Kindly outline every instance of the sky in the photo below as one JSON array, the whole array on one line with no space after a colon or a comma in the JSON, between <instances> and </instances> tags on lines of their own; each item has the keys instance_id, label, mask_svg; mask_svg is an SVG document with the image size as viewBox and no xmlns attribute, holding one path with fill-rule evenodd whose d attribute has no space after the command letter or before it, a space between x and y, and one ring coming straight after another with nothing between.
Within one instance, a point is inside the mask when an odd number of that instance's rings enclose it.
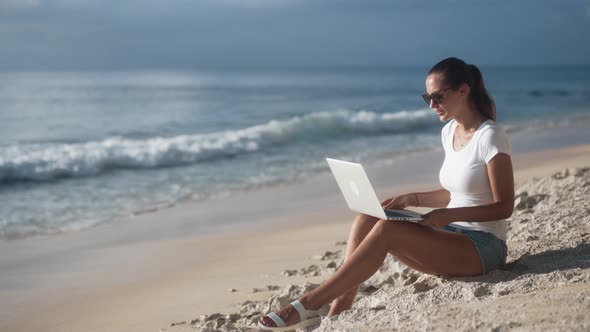
<instances>
[{"instance_id":1,"label":"sky","mask_svg":"<svg viewBox=\"0 0 590 332\"><path fill-rule=\"evenodd\" d=\"M590 0L519 0L515 1L449 0L141 0L0 0L0 71L61 70L176 69L323 66L429 66L448 56L456 56L470 63L499 66L524 65L590 65Z\"/></svg>"}]
</instances>

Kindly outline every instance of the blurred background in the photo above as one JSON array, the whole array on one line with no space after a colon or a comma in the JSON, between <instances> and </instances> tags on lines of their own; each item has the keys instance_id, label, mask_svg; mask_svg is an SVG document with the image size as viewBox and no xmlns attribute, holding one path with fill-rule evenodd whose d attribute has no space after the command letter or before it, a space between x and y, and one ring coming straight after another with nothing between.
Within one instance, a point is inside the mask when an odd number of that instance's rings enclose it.
<instances>
[{"instance_id":1,"label":"blurred background","mask_svg":"<svg viewBox=\"0 0 590 332\"><path fill-rule=\"evenodd\" d=\"M440 148L440 121L420 97L428 68L450 55L479 66L497 107L498 121L512 136L531 135L553 128L574 134L556 138L554 144L570 145L590 139L587 129L590 122L590 3L586 1L526 1L510 2L454 0L433 1L269 0L131 0L109 1L87 0L0 0L0 239L12 239L83 229L128 215L171 206L183 201L204 200L231 192L256 189L299 181L328 171L324 158L328 156L381 164L411 154Z\"/></svg>"}]
</instances>

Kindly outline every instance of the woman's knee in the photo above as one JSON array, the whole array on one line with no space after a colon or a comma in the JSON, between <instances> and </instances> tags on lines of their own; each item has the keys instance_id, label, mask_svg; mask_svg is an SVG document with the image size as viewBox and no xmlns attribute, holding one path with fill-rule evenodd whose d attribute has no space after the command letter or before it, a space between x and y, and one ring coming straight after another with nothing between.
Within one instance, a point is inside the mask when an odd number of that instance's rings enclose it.
<instances>
[{"instance_id":1,"label":"woman's knee","mask_svg":"<svg viewBox=\"0 0 590 332\"><path fill-rule=\"evenodd\" d=\"M350 235L352 240L358 245L366 236L370 232L377 222L378 222L379 218L374 217L366 215L361 213L355 218L352 226Z\"/></svg>"},{"instance_id":2,"label":"woman's knee","mask_svg":"<svg viewBox=\"0 0 590 332\"><path fill-rule=\"evenodd\" d=\"M407 227L406 222L400 221L391 221L380 219L373 228L374 235L385 238L392 246L392 249L395 249L395 244L400 243L399 239L404 236Z\"/></svg>"},{"instance_id":3,"label":"woman's knee","mask_svg":"<svg viewBox=\"0 0 590 332\"><path fill-rule=\"evenodd\" d=\"M393 222L381 219L379 219L375 225L374 227L374 231L377 235L382 236L387 234L391 232Z\"/></svg>"},{"instance_id":4,"label":"woman's knee","mask_svg":"<svg viewBox=\"0 0 590 332\"><path fill-rule=\"evenodd\" d=\"M379 220L380 219L375 217L369 216L361 213L357 215L357 216L354 220L352 227L352 232L355 233L362 233L366 235L375 225Z\"/></svg>"},{"instance_id":5,"label":"woman's knee","mask_svg":"<svg viewBox=\"0 0 590 332\"><path fill-rule=\"evenodd\" d=\"M379 219L379 218L368 215L361 213L360 213L356 216L355 221L355 222L360 223L364 223L371 222L373 223L378 221Z\"/></svg>"}]
</instances>

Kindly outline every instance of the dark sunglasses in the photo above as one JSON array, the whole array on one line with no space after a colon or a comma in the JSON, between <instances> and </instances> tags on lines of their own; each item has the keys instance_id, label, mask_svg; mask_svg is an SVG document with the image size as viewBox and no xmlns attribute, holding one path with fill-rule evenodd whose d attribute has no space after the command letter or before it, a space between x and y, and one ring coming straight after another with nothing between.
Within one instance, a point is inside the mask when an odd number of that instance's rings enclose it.
<instances>
[{"instance_id":1,"label":"dark sunglasses","mask_svg":"<svg viewBox=\"0 0 590 332\"><path fill-rule=\"evenodd\" d=\"M421 95L425 102L429 105L430 105L431 101L433 101L437 104L443 103L442 102L444 98L443 92L452 88L446 88L439 91L433 92L432 94L428 94L426 93Z\"/></svg>"}]
</instances>

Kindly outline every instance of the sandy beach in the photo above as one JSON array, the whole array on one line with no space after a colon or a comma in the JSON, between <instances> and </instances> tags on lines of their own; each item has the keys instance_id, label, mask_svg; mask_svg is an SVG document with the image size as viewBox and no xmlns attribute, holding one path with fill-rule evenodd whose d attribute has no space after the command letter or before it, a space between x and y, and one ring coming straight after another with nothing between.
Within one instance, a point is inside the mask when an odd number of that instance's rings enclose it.
<instances>
[{"instance_id":1,"label":"sandy beach","mask_svg":"<svg viewBox=\"0 0 590 332\"><path fill-rule=\"evenodd\" d=\"M260 331L260 319L298 299L334 276L358 274L365 278L351 309L329 318L330 304L325 304L301 332L346 331L560 331L590 331L590 42L590 1L444 1L354 1L218 0L194 1L0 0L0 332L211 332ZM456 211L434 211L411 237L407 232L372 232L382 243L363 243L380 260L343 265L351 229L360 213L350 209L327 159L361 163L380 202L458 207ZM506 242L478 233L434 235L426 228L449 219L465 221L457 226L487 230ZM458 278L422 274L385 254L385 246L408 264L435 273L471 276L481 270L470 244L479 252L485 276ZM367 185L352 180L347 186L363 201ZM514 213L507 219L512 203L511 162L514 176ZM406 207L422 215L432 208ZM408 243L421 252L404 254ZM487 183L484 163L492 162ZM447 205L443 185L452 195ZM396 220L391 229L407 226Z\"/></svg>"},{"instance_id":2,"label":"sandy beach","mask_svg":"<svg viewBox=\"0 0 590 332\"><path fill-rule=\"evenodd\" d=\"M514 212L509 228L509 254L507 267L480 277L466 278L440 278L413 271L398 263L390 255L380 270L364 284L352 309L335 318L325 318L320 326L307 329L311 331L401 331L414 330L435 331L458 330L462 331L481 330L543 330L580 331L590 329L590 249L589 205L586 201L590 176L588 152L588 145L553 152L552 161L541 163L538 158L547 153L532 153L515 158L517 166L517 195ZM213 312L184 321L173 322L167 331L185 331L196 330L211 331L243 329L254 325L261 315L278 308L317 286L317 274L320 281L333 273L343 260L343 242L333 242L325 251L309 258L308 266L295 264L291 265L293 276L283 273L289 284L277 289L260 302L253 296L228 311ZM327 225L313 230L313 235L322 232L327 235L340 233L340 239L345 239L345 234L335 226ZM566 157L563 153L576 153L579 157ZM271 253L281 249L286 253L291 251L285 248L275 250L271 243ZM298 239L299 233L294 231L293 235Z\"/></svg>"},{"instance_id":3,"label":"sandy beach","mask_svg":"<svg viewBox=\"0 0 590 332\"><path fill-rule=\"evenodd\" d=\"M345 242L354 214L348 210L329 173L298 184L239 194L202 203L191 203L133 217L116 224L107 224L86 231L0 243L0 296L0 331L190 331L247 330L264 313L278 308L327 278L341 264ZM587 201L590 179L590 144L515 154L513 158L516 178L517 207L510 221L508 267L477 278L444 279L417 273L388 258L384 267L365 284L353 309L332 320L325 319L317 331L352 330L587 330L590 326L589 206ZM380 196L408 191L435 189L441 151L414 155L408 160L367 168ZM194 224L195 218L219 220L219 227L210 234L199 234ZM400 172L409 162L415 167L409 177Z\"/></svg>"}]
</instances>

